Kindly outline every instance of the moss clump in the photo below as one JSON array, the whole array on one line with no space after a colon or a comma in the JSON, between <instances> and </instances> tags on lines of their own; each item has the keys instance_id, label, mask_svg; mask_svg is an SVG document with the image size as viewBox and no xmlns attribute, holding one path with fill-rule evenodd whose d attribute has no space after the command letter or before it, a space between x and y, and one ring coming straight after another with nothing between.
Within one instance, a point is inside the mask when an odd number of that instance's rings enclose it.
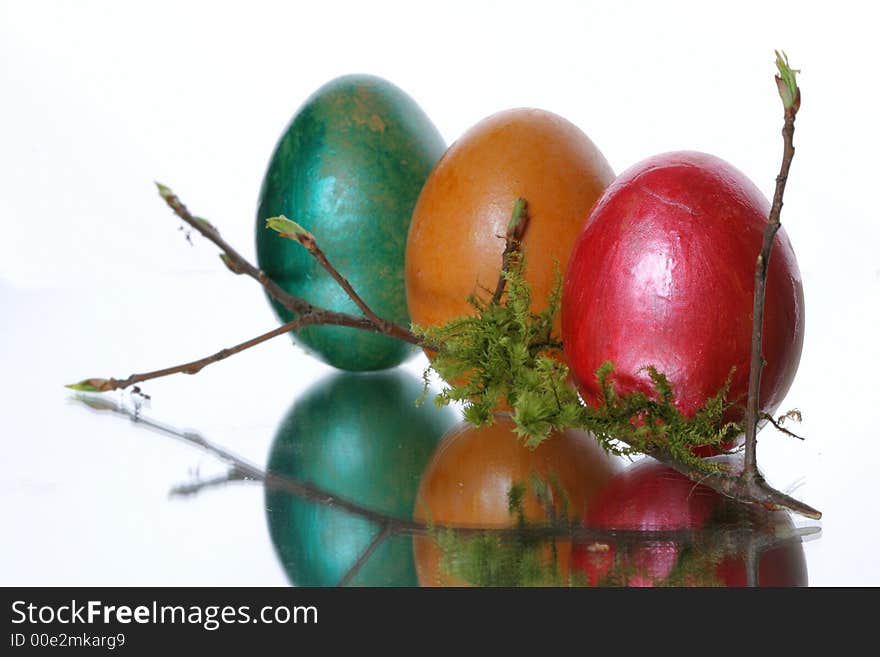
<instances>
[{"instance_id":1,"label":"moss clump","mask_svg":"<svg viewBox=\"0 0 880 657\"><path fill-rule=\"evenodd\" d=\"M725 422L723 417L732 404L727 398L730 380L691 417L684 416L673 404L673 389L667 378L653 367L646 368L653 384L652 394L637 392L618 394L614 388L614 364L606 362L595 372L602 394L598 406L587 406L568 382L569 369L558 357L563 346L552 330L561 299L561 276L557 268L556 283L545 310L536 314L531 311L531 293L524 276L524 259L518 250L506 256L506 296L497 304L472 295L470 302L476 312L471 316L457 318L440 327L412 327L427 342L440 348L425 373L426 387L431 369L449 383L434 400L439 406L461 401L466 420L478 426L493 422L494 412L506 403L512 408L517 432L531 448L537 446L555 430L575 428L591 432L608 452L624 456L661 450L689 466L708 473L716 471L723 466L694 456L695 449L709 446L720 451L722 445L743 432L740 423Z\"/></svg>"}]
</instances>

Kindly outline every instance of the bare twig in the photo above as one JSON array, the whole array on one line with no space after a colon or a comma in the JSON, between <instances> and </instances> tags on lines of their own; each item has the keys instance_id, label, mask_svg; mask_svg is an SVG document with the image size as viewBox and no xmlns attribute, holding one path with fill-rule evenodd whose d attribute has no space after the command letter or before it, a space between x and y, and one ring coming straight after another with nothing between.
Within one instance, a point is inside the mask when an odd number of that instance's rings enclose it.
<instances>
[{"instance_id":1,"label":"bare twig","mask_svg":"<svg viewBox=\"0 0 880 657\"><path fill-rule=\"evenodd\" d=\"M760 413L760 418L768 421L779 431L789 436L803 441L805 438L783 426L782 421L786 416L784 415L779 419L774 418L770 413Z\"/></svg>"},{"instance_id":2,"label":"bare twig","mask_svg":"<svg viewBox=\"0 0 880 657\"><path fill-rule=\"evenodd\" d=\"M745 469L741 472L726 471L709 473L684 463L662 448L647 449L646 454L671 467L689 478L726 496L739 501L755 504L770 510L787 509L809 518L818 519L822 516L821 512L771 487L760 474L750 477L745 476Z\"/></svg>"},{"instance_id":3,"label":"bare twig","mask_svg":"<svg viewBox=\"0 0 880 657\"><path fill-rule=\"evenodd\" d=\"M388 335L413 344L421 345L420 339L407 328L387 321L378 319L360 298L351 298L363 310L366 306L365 318L316 307L302 299L286 292L261 270L254 266L223 240L215 227L208 222L193 215L173 192L167 187L157 184L161 196L176 215L221 249L221 258L228 268L235 273L247 275L261 284L272 297L288 310L297 315L320 314L320 324L346 326ZM345 280L326 260L321 263L337 280ZM350 286L346 286L346 292L353 292ZM371 315L377 321L370 320Z\"/></svg>"},{"instance_id":4,"label":"bare twig","mask_svg":"<svg viewBox=\"0 0 880 657\"><path fill-rule=\"evenodd\" d=\"M236 466L232 466L225 473L206 479L201 479L183 484L179 484L170 490L169 495L173 497L184 497L193 496L207 489L224 486L227 484L237 482L253 482L257 481L245 473L239 470Z\"/></svg>"},{"instance_id":5,"label":"bare twig","mask_svg":"<svg viewBox=\"0 0 880 657\"><path fill-rule=\"evenodd\" d=\"M270 295L274 299L292 313L298 315L307 314L313 310L312 305L300 298L287 293L261 270L254 266L249 262L221 237L219 232L212 224L205 220L194 216L171 189L161 184L156 183L160 195L166 203L178 217L215 245L221 250L221 259L228 268L235 273L246 275L260 283Z\"/></svg>"},{"instance_id":6,"label":"bare twig","mask_svg":"<svg viewBox=\"0 0 880 657\"><path fill-rule=\"evenodd\" d=\"M108 379L92 378L67 386L73 389L92 392L106 392L119 389L124 389L138 383L179 373L194 375L207 366L225 359L233 355L293 330L320 322L320 317L318 313L312 313L282 325L277 328L229 348L225 348L209 356L192 361L148 372L133 374L124 379L112 378Z\"/></svg>"},{"instance_id":7,"label":"bare twig","mask_svg":"<svg viewBox=\"0 0 880 657\"><path fill-rule=\"evenodd\" d=\"M320 308L286 292L262 271L252 265L222 238L216 228L206 220L194 216L171 190L165 186L157 183L160 194L176 215L221 249L221 260L233 273L246 275L259 282L272 297L298 318L273 330L229 348L225 348L209 356L192 361L118 379L93 377L68 385L72 389L89 392L104 392L126 388L134 384L179 373L195 374L206 366L296 329L316 325L328 325L341 326L379 333L413 344L431 348L409 329L378 317L355 291L348 282L331 264L310 235L311 240L298 239L330 274L364 313L363 317ZM289 234L281 232L284 237L293 237Z\"/></svg>"},{"instance_id":8,"label":"bare twig","mask_svg":"<svg viewBox=\"0 0 880 657\"><path fill-rule=\"evenodd\" d=\"M749 385L745 426L745 457L743 478L760 480L761 476L757 469L756 448L757 427L759 419L759 402L762 370L764 365L762 349L766 278L775 235L779 229L783 198L790 167L795 153L793 142L796 114L800 106L800 91L796 83L796 72L789 67L787 57L777 52L776 64L779 72L775 79L784 105L784 123L782 131L784 145L780 171L776 179L775 192L763 238L762 247L756 261Z\"/></svg>"},{"instance_id":9,"label":"bare twig","mask_svg":"<svg viewBox=\"0 0 880 657\"><path fill-rule=\"evenodd\" d=\"M266 219L267 227L278 231L283 238L291 239L305 248L309 253L346 293L371 323L381 329L382 333L396 337L397 332L406 329L379 317L353 288L349 282L330 262L312 234L293 221L283 216Z\"/></svg>"},{"instance_id":10,"label":"bare twig","mask_svg":"<svg viewBox=\"0 0 880 657\"><path fill-rule=\"evenodd\" d=\"M286 292L261 270L252 265L221 237L218 230L209 222L192 214L179 198L167 187L157 183L160 195L177 216L221 249L221 260L233 273L246 275L259 282L273 298L299 317L266 333L203 358L143 373L132 374L125 378L89 378L67 386L76 390L91 392L104 392L126 388L138 383L179 373L196 374L205 367L278 336L306 326L319 325L345 326L379 333L428 348L437 348L424 342L409 329L379 317L353 288L349 282L330 262L312 234L284 216L267 219L267 227L278 231L282 237L296 241L308 251L356 304L364 316L360 317L316 307ZM506 282L505 276L510 260L519 250L529 219L526 200L520 197L515 204L508 227L501 272L492 303L500 302Z\"/></svg>"},{"instance_id":11,"label":"bare twig","mask_svg":"<svg viewBox=\"0 0 880 657\"><path fill-rule=\"evenodd\" d=\"M502 254L502 267L494 293L491 299L491 303L496 305L500 303L508 280L505 275L509 269L511 260L520 251L521 243L530 219L526 199L521 197L516 200L507 229L505 239L505 248Z\"/></svg>"}]
</instances>

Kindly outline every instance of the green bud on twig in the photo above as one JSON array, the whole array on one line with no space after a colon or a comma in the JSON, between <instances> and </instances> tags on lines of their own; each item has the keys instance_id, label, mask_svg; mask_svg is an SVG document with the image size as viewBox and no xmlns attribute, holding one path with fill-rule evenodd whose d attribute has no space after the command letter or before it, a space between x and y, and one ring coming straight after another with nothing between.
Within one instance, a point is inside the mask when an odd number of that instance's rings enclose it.
<instances>
[{"instance_id":1,"label":"green bud on twig","mask_svg":"<svg viewBox=\"0 0 880 657\"><path fill-rule=\"evenodd\" d=\"M527 203L525 198L519 197L515 201L510 220L507 229L507 239L520 240L524 233L527 220Z\"/></svg>"},{"instance_id":2,"label":"green bud on twig","mask_svg":"<svg viewBox=\"0 0 880 657\"><path fill-rule=\"evenodd\" d=\"M801 71L792 69L791 70L786 52L775 51L776 57L776 64L779 74L775 77L779 93L787 112L796 113L800 106L800 91L797 85L796 76Z\"/></svg>"},{"instance_id":3,"label":"green bud on twig","mask_svg":"<svg viewBox=\"0 0 880 657\"><path fill-rule=\"evenodd\" d=\"M91 378L80 381L81 382L66 385L65 387L75 390L85 392L104 392L113 388L109 380L101 378Z\"/></svg>"},{"instance_id":4,"label":"green bud on twig","mask_svg":"<svg viewBox=\"0 0 880 657\"><path fill-rule=\"evenodd\" d=\"M314 246L316 242L314 236L295 221L289 219L283 215L266 219L266 227L276 231L283 237L296 241L307 248Z\"/></svg>"},{"instance_id":5,"label":"green bud on twig","mask_svg":"<svg viewBox=\"0 0 880 657\"><path fill-rule=\"evenodd\" d=\"M233 273L238 274L242 274L244 272L237 262L226 253L220 253L219 256L224 265Z\"/></svg>"},{"instance_id":6,"label":"green bud on twig","mask_svg":"<svg viewBox=\"0 0 880 657\"><path fill-rule=\"evenodd\" d=\"M157 188L161 197L166 201L170 198L174 196L173 191L168 187L158 182L154 182Z\"/></svg>"},{"instance_id":7,"label":"green bud on twig","mask_svg":"<svg viewBox=\"0 0 880 657\"><path fill-rule=\"evenodd\" d=\"M310 236L312 234L296 222L282 215L266 219L266 227L276 231L282 234Z\"/></svg>"}]
</instances>

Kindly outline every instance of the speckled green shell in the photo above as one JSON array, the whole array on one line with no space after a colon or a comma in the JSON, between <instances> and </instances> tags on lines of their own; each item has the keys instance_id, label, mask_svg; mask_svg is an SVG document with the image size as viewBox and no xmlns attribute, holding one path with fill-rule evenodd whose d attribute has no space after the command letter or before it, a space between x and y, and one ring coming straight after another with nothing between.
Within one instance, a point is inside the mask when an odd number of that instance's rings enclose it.
<instances>
[{"instance_id":1,"label":"speckled green shell","mask_svg":"<svg viewBox=\"0 0 880 657\"><path fill-rule=\"evenodd\" d=\"M283 214L312 232L329 259L379 316L405 325L409 324L404 285L404 259L408 228L415 203L426 178L445 149L445 143L431 121L409 96L387 81L372 76L354 75L334 79L311 96L289 124L274 151L261 190L256 225L258 265L287 291L321 307L360 315L356 306L321 267L301 246L264 227L266 218ZM323 361L338 368L355 371L384 369L397 365L412 353L412 347L395 339L351 328L318 326L297 331L293 339ZM293 318L286 309L270 299L278 318L285 323Z\"/></svg>"}]
</instances>

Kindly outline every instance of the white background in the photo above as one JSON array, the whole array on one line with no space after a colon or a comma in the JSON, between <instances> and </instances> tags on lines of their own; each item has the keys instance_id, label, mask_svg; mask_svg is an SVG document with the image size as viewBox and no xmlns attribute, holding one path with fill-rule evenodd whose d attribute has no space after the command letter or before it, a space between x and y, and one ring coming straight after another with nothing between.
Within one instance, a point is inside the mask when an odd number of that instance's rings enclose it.
<instances>
[{"instance_id":1,"label":"white background","mask_svg":"<svg viewBox=\"0 0 880 657\"><path fill-rule=\"evenodd\" d=\"M773 48L785 48L802 74L803 106L797 122L797 152L782 217L799 259L806 295L807 331L801 368L784 407L804 410L806 443L763 433L758 457L771 481L784 488L801 482L796 494L824 511L822 539L806 544L811 584L880 584L874 504L877 455L876 385L880 356L875 335L880 312L880 223L876 214L877 154L876 15L868 2L614 2L277 3L153 2L1 2L0 11L0 390L3 471L0 477L0 584L275 584L284 581L267 539L260 489L241 485L169 502L166 491L197 469L216 472L218 466L200 453L71 404L63 384L88 376L121 376L199 356L272 328L275 320L256 285L225 272L209 243L188 244L154 191L153 179L167 183L249 257L253 257L253 217L262 174L277 137L299 104L317 87L341 73L368 72L388 78L416 98L449 142L484 116L512 106L534 106L558 112L586 130L618 172L653 153L682 148L708 151L734 163L770 195L780 156L781 107L773 82ZM196 378L179 376L148 384L153 416L199 430L262 464L275 426L297 393L328 371L281 339L206 370ZM424 362L415 358L406 367L417 373Z\"/></svg>"}]
</instances>

